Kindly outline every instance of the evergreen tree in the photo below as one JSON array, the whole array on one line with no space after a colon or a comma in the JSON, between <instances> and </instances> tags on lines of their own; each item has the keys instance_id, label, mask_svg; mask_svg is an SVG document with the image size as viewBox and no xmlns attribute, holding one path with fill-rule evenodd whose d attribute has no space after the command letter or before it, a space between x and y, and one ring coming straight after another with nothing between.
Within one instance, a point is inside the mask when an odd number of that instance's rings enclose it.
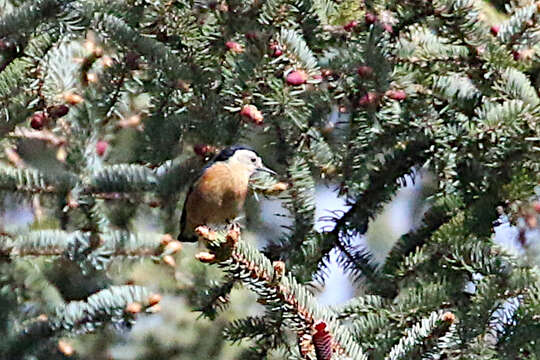
<instances>
[{"instance_id":1,"label":"evergreen tree","mask_svg":"<svg viewBox=\"0 0 540 360\"><path fill-rule=\"evenodd\" d=\"M540 4L517 0L501 7L500 23L490 23L477 0L393 1L309 0L225 1L151 0L2 0L0 11L0 129L2 146L0 184L3 213L0 244L0 353L2 359L96 358L176 359L180 358L261 359L537 359L540 355L540 295L538 273L531 255L540 242L540 98ZM174 240L187 187L204 165L220 148L237 143L253 144L280 177L262 176L253 179L253 193L281 199L291 225L262 242L259 203L250 202L245 230L198 228L205 250L184 246ZM357 241L405 181L429 175L434 179L425 186L427 208L418 226L401 237L381 264L374 263L372 250ZM341 306L322 306L313 293L332 251L338 251L340 264L360 287L358 296ZM315 186L320 183L334 185L348 210L331 214L326 229L315 228ZM526 255L515 256L493 243L493 226L512 223ZM137 319L147 327L127 331ZM163 316L143 315L161 310Z\"/></svg>"}]
</instances>

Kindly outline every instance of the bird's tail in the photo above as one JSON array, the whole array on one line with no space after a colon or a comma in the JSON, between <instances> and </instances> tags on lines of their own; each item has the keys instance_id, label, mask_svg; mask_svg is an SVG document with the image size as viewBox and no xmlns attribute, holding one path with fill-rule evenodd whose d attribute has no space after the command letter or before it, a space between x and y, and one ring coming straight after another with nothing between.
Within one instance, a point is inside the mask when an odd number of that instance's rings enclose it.
<instances>
[{"instance_id":1,"label":"bird's tail","mask_svg":"<svg viewBox=\"0 0 540 360\"><path fill-rule=\"evenodd\" d=\"M198 241L198 237L194 234L190 234L190 235L182 233L181 231L177 238L177 240L181 241L182 242L196 242Z\"/></svg>"}]
</instances>

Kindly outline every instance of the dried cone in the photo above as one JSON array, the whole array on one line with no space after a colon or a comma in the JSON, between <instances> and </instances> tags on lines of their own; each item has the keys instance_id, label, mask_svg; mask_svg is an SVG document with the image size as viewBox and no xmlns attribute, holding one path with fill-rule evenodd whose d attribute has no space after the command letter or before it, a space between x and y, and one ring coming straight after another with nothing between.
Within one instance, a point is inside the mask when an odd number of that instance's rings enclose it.
<instances>
[{"instance_id":1,"label":"dried cone","mask_svg":"<svg viewBox=\"0 0 540 360\"><path fill-rule=\"evenodd\" d=\"M378 105L379 101L380 98L378 94L374 92L368 92L368 93L361 97L358 103L360 106L365 107L373 107L377 105Z\"/></svg>"},{"instance_id":2,"label":"dried cone","mask_svg":"<svg viewBox=\"0 0 540 360\"><path fill-rule=\"evenodd\" d=\"M391 25L387 23L383 23L385 24L382 24L383 29L387 32L391 34L393 33L393 29Z\"/></svg>"},{"instance_id":3,"label":"dried cone","mask_svg":"<svg viewBox=\"0 0 540 360\"><path fill-rule=\"evenodd\" d=\"M198 261L205 263L211 263L215 261L216 257L215 255L208 252L200 252L195 255L195 256Z\"/></svg>"},{"instance_id":4,"label":"dried cone","mask_svg":"<svg viewBox=\"0 0 540 360\"><path fill-rule=\"evenodd\" d=\"M374 72L372 67L364 65L358 67L357 72L360 77L369 77L373 75L373 71Z\"/></svg>"},{"instance_id":5,"label":"dried cone","mask_svg":"<svg viewBox=\"0 0 540 360\"><path fill-rule=\"evenodd\" d=\"M46 114L42 112L37 112L32 115L30 119L30 125L33 129L38 130L42 130L45 125L46 127L47 122L48 119Z\"/></svg>"},{"instance_id":6,"label":"dried cone","mask_svg":"<svg viewBox=\"0 0 540 360\"><path fill-rule=\"evenodd\" d=\"M216 239L216 235L215 231L211 230L206 226L199 226L195 228L195 232L196 232L198 236L202 237L202 238L210 241L214 241Z\"/></svg>"},{"instance_id":7,"label":"dried cone","mask_svg":"<svg viewBox=\"0 0 540 360\"><path fill-rule=\"evenodd\" d=\"M162 298L160 294L154 293L156 294L151 294L148 299L148 302L149 306L153 306L159 303L161 303L160 302Z\"/></svg>"},{"instance_id":8,"label":"dried cone","mask_svg":"<svg viewBox=\"0 0 540 360\"><path fill-rule=\"evenodd\" d=\"M297 70L289 73L286 78L287 83L295 86L304 84L307 80L308 76L306 72L302 70Z\"/></svg>"},{"instance_id":9,"label":"dried cone","mask_svg":"<svg viewBox=\"0 0 540 360\"><path fill-rule=\"evenodd\" d=\"M270 49L272 50L272 56L274 57L278 57L282 55L283 53L283 52L279 44L275 43L274 43L270 45Z\"/></svg>"},{"instance_id":10,"label":"dried cone","mask_svg":"<svg viewBox=\"0 0 540 360\"><path fill-rule=\"evenodd\" d=\"M163 260L164 263L174 268L176 266L176 262L173 256L169 255L165 255L162 260Z\"/></svg>"},{"instance_id":11,"label":"dried cone","mask_svg":"<svg viewBox=\"0 0 540 360\"><path fill-rule=\"evenodd\" d=\"M258 125L261 125L263 122L264 117L263 117L262 113L258 110L256 106L252 105L244 105L240 113L243 116L248 118L253 122Z\"/></svg>"},{"instance_id":12,"label":"dried cone","mask_svg":"<svg viewBox=\"0 0 540 360\"><path fill-rule=\"evenodd\" d=\"M331 360L333 352L332 343L332 336L328 330L326 330L327 325L324 321L320 321L315 324L315 328L316 332L312 337L312 339L315 349L316 356L317 360Z\"/></svg>"},{"instance_id":13,"label":"dried cone","mask_svg":"<svg viewBox=\"0 0 540 360\"><path fill-rule=\"evenodd\" d=\"M301 355L305 357L311 352L313 347L312 338L309 334L303 334L302 336L298 338L298 344Z\"/></svg>"},{"instance_id":14,"label":"dried cone","mask_svg":"<svg viewBox=\"0 0 540 360\"><path fill-rule=\"evenodd\" d=\"M193 146L193 148L195 153L200 156L203 157L211 156L217 153L217 148L213 146L204 144L197 144Z\"/></svg>"},{"instance_id":15,"label":"dried cone","mask_svg":"<svg viewBox=\"0 0 540 360\"><path fill-rule=\"evenodd\" d=\"M72 346L68 343L62 340L60 340L57 347L60 352L64 355L68 357L74 354L74 350Z\"/></svg>"},{"instance_id":16,"label":"dried cone","mask_svg":"<svg viewBox=\"0 0 540 360\"><path fill-rule=\"evenodd\" d=\"M142 305L141 304L137 302L133 302L133 303L128 304L125 309L126 312L131 314L135 314L140 313L142 309Z\"/></svg>"},{"instance_id":17,"label":"dried cone","mask_svg":"<svg viewBox=\"0 0 540 360\"><path fill-rule=\"evenodd\" d=\"M403 90L390 90L386 92L386 94L389 98L400 101L406 99L407 95L405 91Z\"/></svg>"},{"instance_id":18,"label":"dried cone","mask_svg":"<svg viewBox=\"0 0 540 360\"><path fill-rule=\"evenodd\" d=\"M174 241L174 239L170 234L166 233L161 237L160 242L163 246L165 246L173 241Z\"/></svg>"},{"instance_id":19,"label":"dried cone","mask_svg":"<svg viewBox=\"0 0 540 360\"><path fill-rule=\"evenodd\" d=\"M225 45L230 51L236 53L240 53L244 52L244 49L242 45L236 42L232 41L227 41Z\"/></svg>"},{"instance_id":20,"label":"dried cone","mask_svg":"<svg viewBox=\"0 0 540 360\"><path fill-rule=\"evenodd\" d=\"M176 253L182 249L182 245L180 241L176 240L173 241L168 243L165 247L164 251L169 254L173 254Z\"/></svg>"},{"instance_id":21,"label":"dried cone","mask_svg":"<svg viewBox=\"0 0 540 360\"><path fill-rule=\"evenodd\" d=\"M270 195L272 195L280 193L287 190L288 188L288 184L283 182L278 182L265 190L265 194Z\"/></svg>"},{"instance_id":22,"label":"dried cone","mask_svg":"<svg viewBox=\"0 0 540 360\"><path fill-rule=\"evenodd\" d=\"M358 22L355 20L353 20L351 21L345 25L344 26L344 30L348 32L350 32L354 30L354 28L358 26Z\"/></svg>"},{"instance_id":23,"label":"dried cone","mask_svg":"<svg viewBox=\"0 0 540 360\"><path fill-rule=\"evenodd\" d=\"M47 110L48 113L51 118L56 119L65 116L69 111L69 107L65 105L57 105L53 106L50 106Z\"/></svg>"},{"instance_id":24,"label":"dried cone","mask_svg":"<svg viewBox=\"0 0 540 360\"><path fill-rule=\"evenodd\" d=\"M104 141L105 140L101 140L97 142L96 147L96 152L98 156L103 157L105 154L108 148L108 142Z\"/></svg>"},{"instance_id":25,"label":"dried cone","mask_svg":"<svg viewBox=\"0 0 540 360\"><path fill-rule=\"evenodd\" d=\"M443 314L441 320L445 322L450 324L454 323L456 319L455 315L451 312L447 312Z\"/></svg>"},{"instance_id":26,"label":"dried cone","mask_svg":"<svg viewBox=\"0 0 540 360\"><path fill-rule=\"evenodd\" d=\"M533 203L533 207L536 212L540 214L540 201L536 201Z\"/></svg>"},{"instance_id":27,"label":"dried cone","mask_svg":"<svg viewBox=\"0 0 540 360\"><path fill-rule=\"evenodd\" d=\"M64 100L68 103L72 105L75 105L80 103L84 101L83 97L77 94L73 93L65 93L63 96Z\"/></svg>"},{"instance_id":28,"label":"dried cone","mask_svg":"<svg viewBox=\"0 0 540 360\"><path fill-rule=\"evenodd\" d=\"M378 19L377 20L377 16L372 13L366 13L365 18L365 20L366 24L370 25L376 23Z\"/></svg>"},{"instance_id":29,"label":"dried cone","mask_svg":"<svg viewBox=\"0 0 540 360\"><path fill-rule=\"evenodd\" d=\"M271 264L273 265L274 273L274 281L276 282L280 281L284 274L285 270L285 263L282 261L275 261Z\"/></svg>"}]
</instances>

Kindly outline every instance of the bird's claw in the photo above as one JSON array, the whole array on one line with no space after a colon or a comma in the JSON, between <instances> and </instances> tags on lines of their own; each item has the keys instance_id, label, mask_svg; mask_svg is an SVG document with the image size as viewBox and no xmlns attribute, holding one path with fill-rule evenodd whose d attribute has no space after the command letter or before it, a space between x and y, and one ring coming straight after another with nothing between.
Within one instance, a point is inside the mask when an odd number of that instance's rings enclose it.
<instances>
[{"instance_id":1,"label":"bird's claw","mask_svg":"<svg viewBox=\"0 0 540 360\"><path fill-rule=\"evenodd\" d=\"M229 222L228 227L228 231L231 232L231 231L240 232L240 225L236 222L232 221L234 222Z\"/></svg>"}]
</instances>

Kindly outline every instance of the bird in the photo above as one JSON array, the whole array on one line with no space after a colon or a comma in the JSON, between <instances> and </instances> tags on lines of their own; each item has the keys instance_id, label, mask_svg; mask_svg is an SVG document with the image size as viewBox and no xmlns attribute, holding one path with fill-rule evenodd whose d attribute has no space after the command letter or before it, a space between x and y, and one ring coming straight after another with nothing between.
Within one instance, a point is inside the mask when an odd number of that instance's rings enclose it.
<instances>
[{"instance_id":1,"label":"bird","mask_svg":"<svg viewBox=\"0 0 540 360\"><path fill-rule=\"evenodd\" d=\"M177 239L183 242L197 242L198 238L194 230L199 226L213 224L229 224L241 213L248 191L249 178L256 172L266 172L274 175L278 175L264 165L260 156L257 152L248 146L242 145L234 145L224 149L213 158L208 165L203 168L199 176L194 180L189 189L185 199L180 222L180 233Z\"/></svg>"}]
</instances>

